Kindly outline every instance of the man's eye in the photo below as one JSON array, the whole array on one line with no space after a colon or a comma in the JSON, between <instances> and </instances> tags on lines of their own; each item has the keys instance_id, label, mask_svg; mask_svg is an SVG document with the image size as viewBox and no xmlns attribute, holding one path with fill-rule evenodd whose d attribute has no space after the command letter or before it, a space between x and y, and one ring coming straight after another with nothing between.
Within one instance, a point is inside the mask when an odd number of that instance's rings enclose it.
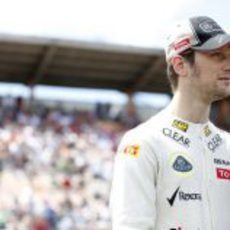
<instances>
[{"instance_id":1,"label":"man's eye","mask_svg":"<svg viewBox=\"0 0 230 230\"><path fill-rule=\"evenodd\" d=\"M213 52L215 53L211 53L211 56L215 58L221 59L221 60L225 58L225 55L219 52Z\"/></svg>"}]
</instances>

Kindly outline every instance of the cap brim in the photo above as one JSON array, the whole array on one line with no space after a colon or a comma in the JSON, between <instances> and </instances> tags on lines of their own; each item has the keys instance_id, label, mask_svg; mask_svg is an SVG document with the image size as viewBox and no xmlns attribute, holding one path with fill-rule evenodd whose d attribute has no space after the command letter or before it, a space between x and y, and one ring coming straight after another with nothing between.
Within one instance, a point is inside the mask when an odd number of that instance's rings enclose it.
<instances>
[{"instance_id":1,"label":"cap brim","mask_svg":"<svg viewBox=\"0 0 230 230\"><path fill-rule=\"evenodd\" d=\"M196 46L192 47L192 49L200 51L205 51L203 52L208 51L206 52L214 50L221 48L226 45L229 44L230 44L230 35L228 34L219 34L214 37L210 39L200 46Z\"/></svg>"}]
</instances>

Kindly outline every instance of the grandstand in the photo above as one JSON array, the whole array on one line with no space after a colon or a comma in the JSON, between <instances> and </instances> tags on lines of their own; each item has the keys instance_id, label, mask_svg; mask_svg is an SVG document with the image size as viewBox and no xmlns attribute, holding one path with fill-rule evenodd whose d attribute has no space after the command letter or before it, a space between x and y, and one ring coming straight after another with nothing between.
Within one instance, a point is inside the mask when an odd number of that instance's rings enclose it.
<instances>
[{"instance_id":1,"label":"grandstand","mask_svg":"<svg viewBox=\"0 0 230 230\"><path fill-rule=\"evenodd\" d=\"M169 92L169 87L165 80L165 64L163 50L121 46L98 43L88 43L88 42L40 38L4 35L0 35L0 81L5 82L15 82L22 83L29 86L39 84L44 85L76 87L116 89L125 92L134 92L138 91L151 92L160 92L162 93Z\"/></svg>"}]
</instances>

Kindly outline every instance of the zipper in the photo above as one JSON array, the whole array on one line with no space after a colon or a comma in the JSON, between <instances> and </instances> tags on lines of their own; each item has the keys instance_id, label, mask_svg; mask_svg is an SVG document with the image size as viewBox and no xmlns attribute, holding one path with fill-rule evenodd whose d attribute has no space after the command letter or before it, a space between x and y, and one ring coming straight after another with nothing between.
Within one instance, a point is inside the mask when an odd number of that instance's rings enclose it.
<instances>
[{"instance_id":1,"label":"zipper","mask_svg":"<svg viewBox=\"0 0 230 230\"><path fill-rule=\"evenodd\" d=\"M204 155L204 169L205 169L203 173L204 173L205 189L205 193L207 200L207 204L208 208L207 209L208 211L207 216L208 216L207 220L209 223L210 228L207 229L209 230L215 230L214 227L213 219L211 213L212 215L211 204L209 189L209 176L210 174L209 165L210 167L209 163L210 159L209 158L209 154L206 150L206 143L203 137L201 137L202 143L202 147Z\"/></svg>"}]
</instances>

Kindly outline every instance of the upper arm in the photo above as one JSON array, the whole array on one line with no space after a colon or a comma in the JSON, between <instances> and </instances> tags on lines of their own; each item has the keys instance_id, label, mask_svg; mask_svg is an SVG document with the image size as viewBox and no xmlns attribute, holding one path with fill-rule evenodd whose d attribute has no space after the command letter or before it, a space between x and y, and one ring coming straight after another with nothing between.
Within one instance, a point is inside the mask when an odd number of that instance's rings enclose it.
<instances>
[{"instance_id":1,"label":"upper arm","mask_svg":"<svg viewBox=\"0 0 230 230\"><path fill-rule=\"evenodd\" d=\"M113 180L110 200L112 215L113 230L131 229L134 230L149 229L153 229L155 222L155 217L156 213L155 208L156 191L155 193L157 165L155 155L151 147L147 142L132 136L126 136L122 141L118 149L115 159Z\"/></svg>"}]
</instances>

